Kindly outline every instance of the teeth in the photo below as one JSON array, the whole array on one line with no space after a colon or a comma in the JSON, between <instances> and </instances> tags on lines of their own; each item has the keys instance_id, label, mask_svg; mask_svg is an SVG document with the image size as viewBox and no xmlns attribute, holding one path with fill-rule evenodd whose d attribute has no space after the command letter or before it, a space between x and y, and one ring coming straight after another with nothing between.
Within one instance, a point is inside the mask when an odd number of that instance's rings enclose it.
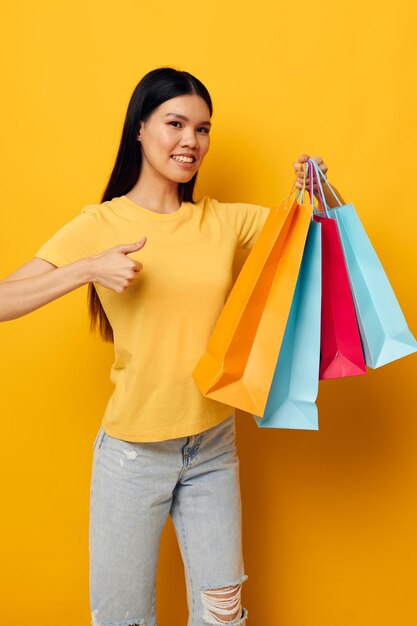
<instances>
[{"instance_id":1,"label":"teeth","mask_svg":"<svg viewBox=\"0 0 417 626\"><path fill-rule=\"evenodd\" d=\"M172 155L172 157L174 160L188 162L192 163L194 159L192 157L188 157L176 155Z\"/></svg>"}]
</instances>

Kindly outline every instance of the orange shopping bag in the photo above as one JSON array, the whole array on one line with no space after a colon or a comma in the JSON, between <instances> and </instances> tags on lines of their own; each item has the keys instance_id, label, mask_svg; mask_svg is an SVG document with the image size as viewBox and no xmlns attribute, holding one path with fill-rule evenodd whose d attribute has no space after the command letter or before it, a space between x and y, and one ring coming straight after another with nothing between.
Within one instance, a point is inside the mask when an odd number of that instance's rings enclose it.
<instances>
[{"instance_id":1,"label":"orange shopping bag","mask_svg":"<svg viewBox=\"0 0 417 626\"><path fill-rule=\"evenodd\" d=\"M263 227L232 288L210 336L206 352L198 362L192 373L193 378L203 395L259 416L263 416L288 317L298 275L307 234L314 207L309 202L308 193L303 195L305 204L299 204L293 192L296 188L294 184L289 195L278 208L271 210ZM302 163L301 168L305 174L306 166ZM303 192L305 188L306 176L304 175Z\"/></svg>"}]
</instances>

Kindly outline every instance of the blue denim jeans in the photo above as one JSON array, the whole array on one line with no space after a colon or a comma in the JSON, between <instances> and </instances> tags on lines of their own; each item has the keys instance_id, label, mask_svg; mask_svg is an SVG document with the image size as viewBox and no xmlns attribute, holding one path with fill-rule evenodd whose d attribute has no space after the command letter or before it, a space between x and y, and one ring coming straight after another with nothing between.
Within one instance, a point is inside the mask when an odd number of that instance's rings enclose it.
<instances>
[{"instance_id":1,"label":"blue denim jeans","mask_svg":"<svg viewBox=\"0 0 417 626\"><path fill-rule=\"evenodd\" d=\"M94 442L90 497L89 553L90 559L90 601L93 626L128 626L133 625L156 626L156 577L160 537L169 513L172 518L184 565L189 615L188 626L199 626L209 624L236 626L246 620L248 613L241 603L241 585L248 577L244 572L242 548L242 519L239 468L235 439L235 412L218 425L194 435L156 442L130 442L112 437L100 427Z\"/></svg>"}]
</instances>

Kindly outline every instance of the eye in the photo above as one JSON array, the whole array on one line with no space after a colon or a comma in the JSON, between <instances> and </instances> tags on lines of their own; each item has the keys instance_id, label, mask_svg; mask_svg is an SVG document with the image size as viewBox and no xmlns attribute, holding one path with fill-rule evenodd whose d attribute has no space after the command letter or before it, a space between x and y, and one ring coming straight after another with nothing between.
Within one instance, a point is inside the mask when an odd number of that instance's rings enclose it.
<instances>
[{"instance_id":1,"label":"eye","mask_svg":"<svg viewBox=\"0 0 417 626\"><path fill-rule=\"evenodd\" d=\"M209 129L205 127L201 127L197 130L202 130L205 132L203 133L209 134ZM177 121L173 120L175 121L171 121L167 123L169 124L177 124L181 125L181 123ZM177 128L176 126L175 128Z\"/></svg>"}]
</instances>

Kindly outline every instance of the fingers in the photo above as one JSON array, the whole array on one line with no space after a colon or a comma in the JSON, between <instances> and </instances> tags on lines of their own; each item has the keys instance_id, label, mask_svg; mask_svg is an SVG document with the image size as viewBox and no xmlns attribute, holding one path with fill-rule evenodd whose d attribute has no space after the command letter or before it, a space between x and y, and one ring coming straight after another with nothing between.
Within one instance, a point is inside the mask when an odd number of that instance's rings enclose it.
<instances>
[{"instance_id":1,"label":"fingers","mask_svg":"<svg viewBox=\"0 0 417 626\"><path fill-rule=\"evenodd\" d=\"M294 185L301 190L303 187L304 174L303 170L299 171L302 163L304 163L310 159L310 158L316 162L321 172L325 175L328 170L327 166L321 156L310 157L309 155L303 153L298 157L298 161L293 163L294 169L298 176ZM306 190L310 190L309 176L305 185ZM313 191L316 189L317 185L313 180Z\"/></svg>"},{"instance_id":2,"label":"fingers","mask_svg":"<svg viewBox=\"0 0 417 626\"><path fill-rule=\"evenodd\" d=\"M131 259L134 263L133 270L136 272L140 272L143 268L143 264L140 262L133 259Z\"/></svg>"},{"instance_id":3,"label":"fingers","mask_svg":"<svg viewBox=\"0 0 417 626\"><path fill-rule=\"evenodd\" d=\"M298 157L298 161L293 163L294 168L296 172L300 169L301 163L304 163L310 159L310 158L316 162L323 171L323 167L327 172L327 167L324 162L323 158L319 156L313 157L308 156L310 155L303 154Z\"/></svg>"},{"instance_id":4,"label":"fingers","mask_svg":"<svg viewBox=\"0 0 417 626\"><path fill-rule=\"evenodd\" d=\"M308 161L308 159L311 157L307 154L301 154L298 158L298 163L302 163Z\"/></svg>"},{"instance_id":5,"label":"fingers","mask_svg":"<svg viewBox=\"0 0 417 626\"><path fill-rule=\"evenodd\" d=\"M324 173L322 174L326 174L327 170L328 170L327 166L324 162L324 161L321 156L312 157L312 159L319 165L319 169Z\"/></svg>"},{"instance_id":6,"label":"fingers","mask_svg":"<svg viewBox=\"0 0 417 626\"><path fill-rule=\"evenodd\" d=\"M299 174L295 183L295 186L300 189L304 186L303 185L304 174L302 170L299 172L301 168L301 164L307 162L310 157L306 154L302 154L298 157L298 161L293 163L294 169L297 174ZM306 184L306 189L308 189L307 185Z\"/></svg>"},{"instance_id":7,"label":"fingers","mask_svg":"<svg viewBox=\"0 0 417 626\"><path fill-rule=\"evenodd\" d=\"M294 169L296 173L300 170L301 166L301 164L307 162L310 157L306 154L302 154L298 157L298 161L293 163Z\"/></svg>"}]
</instances>

